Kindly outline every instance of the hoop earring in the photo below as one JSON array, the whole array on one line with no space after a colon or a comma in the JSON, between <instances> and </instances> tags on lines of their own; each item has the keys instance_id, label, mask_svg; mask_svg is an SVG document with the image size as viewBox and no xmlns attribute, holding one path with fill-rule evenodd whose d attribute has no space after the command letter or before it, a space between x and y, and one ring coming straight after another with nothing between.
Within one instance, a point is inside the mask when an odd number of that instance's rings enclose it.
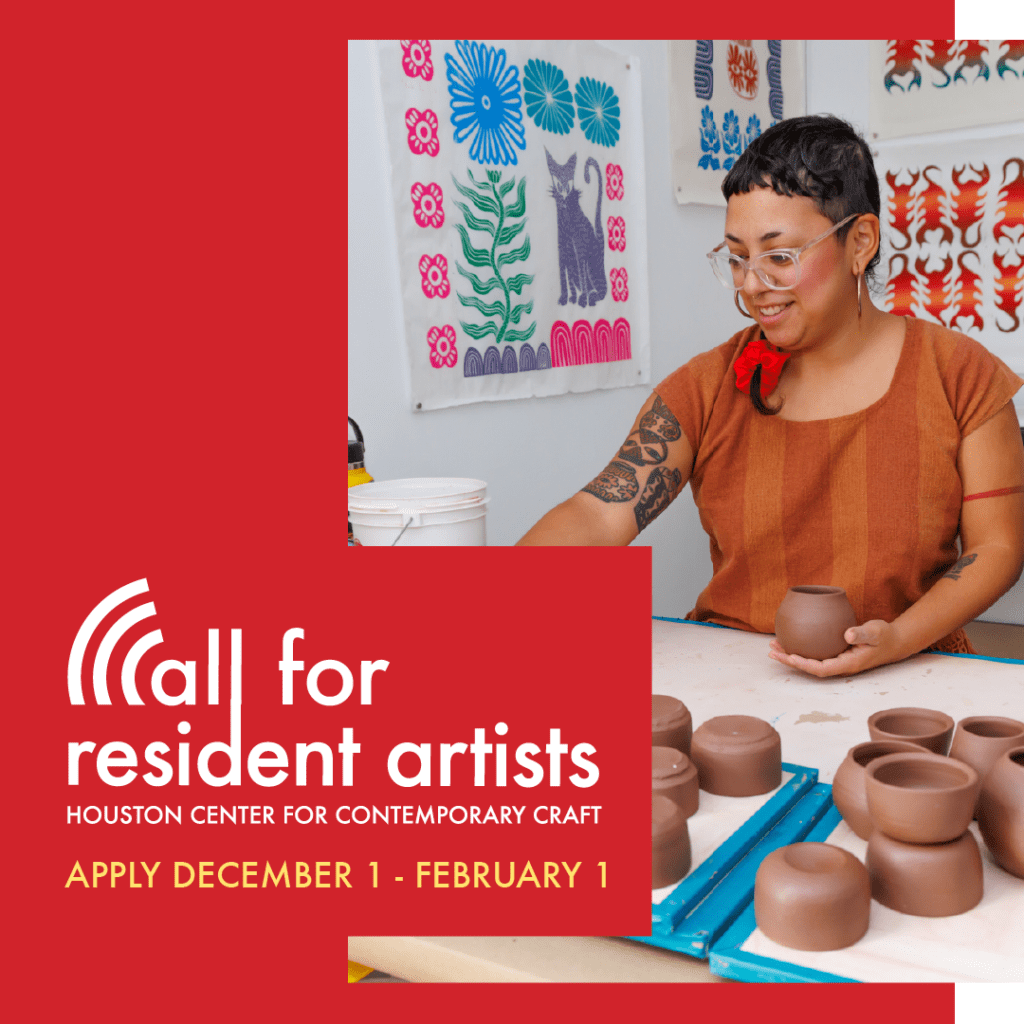
<instances>
[{"instance_id":1,"label":"hoop earring","mask_svg":"<svg viewBox=\"0 0 1024 1024\"><path fill-rule=\"evenodd\" d=\"M863 279L863 272L857 275L858 280L857 291L858 319L861 319L862 310L861 287Z\"/></svg>"},{"instance_id":2,"label":"hoop earring","mask_svg":"<svg viewBox=\"0 0 1024 1024\"><path fill-rule=\"evenodd\" d=\"M741 304L739 298L738 289L734 293L734 300L737 310L745 317L751 319L756 319L744 309Z\"/></svg>"}]
</instances>

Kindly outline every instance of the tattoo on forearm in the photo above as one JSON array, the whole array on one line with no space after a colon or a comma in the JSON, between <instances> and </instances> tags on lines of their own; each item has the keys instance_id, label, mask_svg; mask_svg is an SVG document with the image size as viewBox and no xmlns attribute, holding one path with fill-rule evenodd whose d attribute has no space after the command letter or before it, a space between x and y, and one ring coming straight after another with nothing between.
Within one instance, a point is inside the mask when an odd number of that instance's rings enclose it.
<instances>
[{"instance_id":1,"label":"tattoo on forearm","mask_svg":"<svg viewBox=\"0 0 1024 1024\"><path fill-rule=\"evenodd\" d=\"M641 443L655 443L661 441L674 441L680 439L682 432L677 419L657 394L655 394L653 407L641 418L638 431Z\"/></svg>"},{"instance_id":2,"label":"tattoo on forearm","mask_svg":"<svg viewBox=\"0 0 1024 1024\"><path fill-rule=\"evenodd\" d=\"M682 475L678 469L669 469L662 467L651 471L634 511L638 530L642 530L666 509L675 496L680 486Z\"/></svg>"},{"instance_id":3,"label":"tattoo on forearm","mask_svg":"<svg viewBox=\"0 0 1024 1024\"><path fill-rule=\"evenodd\" d=\"M653 406L642 416L636 430L632 431L617 454L617 458L637 466L656 465L665 462L668 456L668 442L677 440L683 435L678 421L659 396L655 393Z\"/></svg>"},{"instance_id":4,"label":"tattoo on forearm","mask_svg":"<svg viewBox=\"0 0 1024 1024\"><path fill-rule=\"evenodd\" d=\"M660 464L667 458L668 448L666 442L641 443L635 439L635 435L631 434L624 443L617 454L617 458L639 466Z\"/></svg>"},{"instance_id":5,"label":"tattoo on forearm","mask_svg":"<svg viewBox=\"0 0 1024 1024\"><path fill-rule=\"evenodd\" d=\"M621 462L613 461L598 476L582 490L608 503L629 501L636 496L639 490L639 484L633 467Z\"/></svg>"},{"instance_id":6,"label":"tattoo on forearm","mask_svg":"<svg viewBox=\"0 0 1024 1024\"><path fill-rule=\"evenodd\" d=\"M955 580L959 579L963 569L973 563L977 557L976 552L962 557L944 574L944 578Z\"/></svg>"},{"instance_id":7,"label":"tattoo on forearm","mask_svg":"<svg viewBox=\"0 0 1024 1024\"><path fill-rule=\"evenodd\" d=\"M652 407L642 416L636 430L632 431L612 462L582 490L606 502L617 503L632 501L640 491L640 484L634 467L659 466L668 458L668 442L679 440L682 434L678 420L656 393ZM640 531L669 504L679 489L682 476L680 470L661 467L650 472L634 513Z\"/></svg>"}]
</instances>

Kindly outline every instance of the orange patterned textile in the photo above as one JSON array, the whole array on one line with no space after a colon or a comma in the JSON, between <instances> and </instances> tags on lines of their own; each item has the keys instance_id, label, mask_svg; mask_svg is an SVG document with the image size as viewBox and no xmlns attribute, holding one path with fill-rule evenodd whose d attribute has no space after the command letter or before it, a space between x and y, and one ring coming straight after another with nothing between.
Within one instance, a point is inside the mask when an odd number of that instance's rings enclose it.
<instances>
[{"instance_id":1,"label":"orange patterned textile","mask_svg":"<svg viewBox=\"0 0 1024 1024\"><path fill-rule=\"evenodd\" d=\"M798 422L758 414L735 384L732 363L758 329L753 325L711 351L699 355L662 381L655 389L679 421L695 453L691 487L703 527L709 536L714 576L687 617L762 633L774 633L774 614L790 586L814 584L844 587L860 622L875 618L892 621L925 593L959 558L957 541L963 487L955 464L961 440L1000 410L1024 382L974 339L921 320L908 317L905 340L889 391L866 410L832 419ZM930 649L971 653L973 648L958 629Z\"/></svg>"}]
</instances>

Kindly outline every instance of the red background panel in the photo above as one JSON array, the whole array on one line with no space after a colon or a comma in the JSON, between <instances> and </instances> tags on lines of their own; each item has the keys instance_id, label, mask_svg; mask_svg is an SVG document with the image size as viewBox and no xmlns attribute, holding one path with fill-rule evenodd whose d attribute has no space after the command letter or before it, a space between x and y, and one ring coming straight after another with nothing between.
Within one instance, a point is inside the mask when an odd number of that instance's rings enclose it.
<instances>
[{"instance_id":1,"label":"red background panel","mask_svg":"<svg viewBox=\"0 0 1024 1024\"><path fill-rule=\"evenodd\" d=\"M483 915L505 914L503 928L531 933L626 929L647 890L633 837L646 833L646 801L633 796L646 777L646 673L649 656L649 571L642 552L545 552L351 553L343 547L345 360L345 36L371 36L395 27L402 9L237 5L39 4L4 13L0 60L5 161L3 310L5 541L5 922L12 954L5 959L5 1003L19 1019L293 1019L313 1013L397 1013L470 1006L472 989L346 986L345 934L485 931ZM547 859L593 859L599 843L612 870L606 893L515 893L412 892L304 891L65 889L72 860L247 859L340 859L459 859L476 856L456 827L385 835L331 828L315 840L297 824L256 834L251 826L67 826L66 805L115 802L111 787L85 780L70 801L64 752L70 739L180 742L175 727L188 711L191 744L226 738L227 708L127 707L115 689L109 708L68 706L65 676L69 646L85 614L107 593L146 576L169 658L204 660L206 628L221 629L224 699L229 630L244 630L243 748L258 740L337 739L348 723L364 746L356 787L368 802L394 789L372 757L400 738L447 743L506 720L510 742L542 742L549 725L594 744L603 775L585 801L615 809L594 828L572 827L556 838L542 825L513 834L481 826L479 847L506 860L521 859L542 836ZM751 8L745 35L844 36L951 33L953 4L858 7L856 15L798 3L782 12ZM278 705L280 634L293 625L306 628L300 658L393 661L373 707ZM587 4L584 24L630 37L733 33L738 12L640 9ZM472 10L479 33L574 36L582 32L579 8L542 6ZM630 989L589 987L489 996L490 1015L635 1005ZM757 1007L825 1006L825 989L775 989ZM463 11L407 7L435 35L460 31ZM166 786L152 802L139 781L116 792L116 803L177 803ZM246 801L283 805L293 782L273 791L246 784ZM742 986L720 986L701 998L752 1007ZM936 998L931 1020L951 1012L951 991L915 989L914 1000ZM470 802L478 789L462 780L444 803ZM115 650L113 679L134 634ZM675 992L658 988L649 998L669 1004ZM146 680L157 657L152 651L138 673ZM540 787L516 803L540 804Z\"/></svg>"},{"instance_id":2,"label":"red background panel","mask_svg":"<svg viewBox=\"0 0 1024 1024\"><path fill-rule=\"evenodd\" d=\"M424 986L352 985L345 1008L354 1015L379 1014L386 1020L402 1020L426 1007L453 1014L483 1012L488 1021L512 1024L526 1019L555 1020L587 1015L604 1022L661 1016L666 1020L704 1019L734 1021L788 1022L827 1018L837 1024L861 1024L866 1020L926 1019L944 1023L954 1021L954 990L952 985L815 985L805 984L747 985L738 983L707 985L642 984L466 985L439 984ZM426 1004L416 998L426 992Z\"/></svg>"},{"instance_id":3,"label":"red background panel","mask_svg":"<svg viewBox=\"0 0 1024 1024\"><path fill-rule=\"evenodd\" d=\"M35 737L39 753L36 803L46 824L34 837L47 845L33 866L36 884L51 892L61 913L176 913L179 904L202 921L252 902L275 914L321 912L361 935L395 927L411 933L538 934L632 933L649 929L649 807L650 558L645 549L367 549L324 556L310 566L254 565L223 576L205 569L202 559L179 557L170 565L154 545L149 593L127 602L105 619L85 652L85 705L70 706L66 693L67 651L93 600L82 602L74 619L53 614L56 640L38 666L38 693L54 705ZM230 626L242 632L240 785L210 786L200 776L195 758L205 743L230 741ZM98 749L111 740L129 743L140 761L149 742L161 741L174 776L166 786L146 782L147 764L125 786L107 784L96 769ZM108 673L111 705L96 706L89 671L102 637L124 609L152 598L158 614L130 629L114 648ZM74 863L127 862L162 864L151 891L66 883ZM254 862L257 888L172 886L174 862ZM163 706L147 684L154 668L164 658L197 662L198 700L194 706ZM326 660L352 667L354 692L341 704L325 706L312 699L304 679L315 664ZM430 785L401 786L389 774L389 753L401 743L429 745ZM145 706L130 706L121 691L119 670L133 641L158 624L165 639L138 662L138 689ZM278 743L288 758L280 785L260 786L252 778L247 754L259 742ZM315 864L348 864L350 884L295 891L294 861ZM182 822L137 823L135 810L124 812L130 823L88 822L101 814L84 808L137 807L182 808ZM296 785L295 744L324 742L335 757L333 784L324 785L319 754L310 761L307 786ZM239 805L273 807L273 823L206 823L209 812L189 809ZM477 784L474 753L455 754L448 786L441 775L441 744L473 743L479 728L492 751L482 753L483 779ZM207 626L220 627L220 704L206 704ZM305 667L296 672L292 705L282 702L282 635L295 626L306 634L293 642L293 657ZM337 748L348 728L359 745L347 786ZM275 872L288 860L293 891L262 885L267 860ZM515 750L530 743L543 782L522 786L535 773L515 763ZM78 758L79 783L68 785L67 743L96 743ZM395 807L433 808L431 823L395 823ZM373 677L370 704L361 703L360 664L387 662ZM565 747L556 786L547 749L554 728ZM340 693L341 674L330 667L319 680L322 694ZM189 743L189 785L181 785L177 757L179 742ZM232 760L220 751L209 762L214 775L227 776ZM408 779L418 776L420 760L408 753L398 766ZM498 743L506 745L506 785L497 784ZM581 755L593 768L573 765L569 753L579 744L590 745ZM508 824L486 820L491 808L509 807ZM182 691L181 673L172 673L163 684L169 694ZM549 824L553 804L570 824ZM455 862L467 864L468 880L455 879ZM442 864L436 877L418 864ZM232 866L224 878L236 882L241 869ZM475 806L481 823L463 820ZM438 808L456 808L442 822Z\"/></svg>"}]
</instances>

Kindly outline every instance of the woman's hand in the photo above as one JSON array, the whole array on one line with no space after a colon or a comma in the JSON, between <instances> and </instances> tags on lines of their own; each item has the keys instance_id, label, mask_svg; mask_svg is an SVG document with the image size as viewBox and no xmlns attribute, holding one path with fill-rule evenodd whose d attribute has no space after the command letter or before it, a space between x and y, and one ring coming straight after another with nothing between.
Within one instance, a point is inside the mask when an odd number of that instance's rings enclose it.
<instances>
[{"instance_id":1,"label":"woman's hand","mask_svg":"<svg viewBox=\"0 0 1024 1024\"><path fill-rule=\"evenodd\" d=\"M843 675L852 675L877 666L900 660L905 656L900 650L893 624L880 620L870 620L860 625L849 628L844 635L851 647L836 657L822 661L787 654L776 638L771 640L769 646L769 657L783 664L821 678Z\"/></svg>"}]
</instances>

